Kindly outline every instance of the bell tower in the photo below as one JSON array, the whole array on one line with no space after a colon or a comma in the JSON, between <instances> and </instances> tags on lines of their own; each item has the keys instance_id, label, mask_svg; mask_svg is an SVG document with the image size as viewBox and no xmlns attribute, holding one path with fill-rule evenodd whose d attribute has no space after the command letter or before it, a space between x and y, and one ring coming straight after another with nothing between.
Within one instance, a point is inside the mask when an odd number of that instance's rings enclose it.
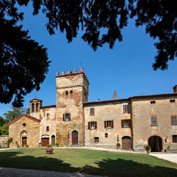
<instances>
[{"instance_id":1,"label":"bell tower","mask_svg":"<svg viewBox=\"0 0 177 177\"><path fill-rule=\"evenodd\" d=\"M88 101L88 91L89 83L82 67L78 73L75 69L72 73L70 70L66 73L62 72L60 76L59 73L56 73L56 102L57 100L56 106L56 110L57 130L56 128L57 134L57 143L61 146L75 146L79 145L80 146L84 145L84 114L83 103Z\"/></svg>"},{"instance_id":2,"label":"bell tower","mask_svg":"<svg viewBox=\"0 0 177 177\"><path fill-rule=\"evenodd\" d=\"M30 101L30 116L34 117L38 119L40 119L39 114L40 116L40 109L42 106L42 100L35 98L31 100Z\"/></svg>"}]
</instances>

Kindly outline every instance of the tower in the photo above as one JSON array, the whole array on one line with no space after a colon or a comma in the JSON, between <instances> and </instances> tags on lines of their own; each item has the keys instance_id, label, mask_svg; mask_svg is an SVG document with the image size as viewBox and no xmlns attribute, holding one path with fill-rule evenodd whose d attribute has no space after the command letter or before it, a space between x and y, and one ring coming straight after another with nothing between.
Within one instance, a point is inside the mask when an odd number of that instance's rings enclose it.
<instances>
[{"instance_id":1,"label":"tower","mask_svg":"<svg viewBox=\"0 0 177 177\"><path fill-rule=\"evenodd\" d=\"M31 100L30 101L30 116L32 116L38 119L40 119L39 114L40 116L39 112L40 114L40 109L42 106L42 100L35 98Z\"/></svg>"},{"instance_id":2,"label":"tower","mask_svg":"<svg viewBox=\"0 0 177 177\"><path fill-rule=\"evenodd\" d=\"M80 72L74 71L73 74L70 70L66 73L62 72L61 76L57 72L56 77L56 102L57 100L56 107L56 118L57 122L56 129L57 143L61 146L67 146L80 145L80 146L84 145L84 116L83 103L88 101L88 91L89 83L87 78L82 68L81 67Z\"/></svg>"}]
</instances>

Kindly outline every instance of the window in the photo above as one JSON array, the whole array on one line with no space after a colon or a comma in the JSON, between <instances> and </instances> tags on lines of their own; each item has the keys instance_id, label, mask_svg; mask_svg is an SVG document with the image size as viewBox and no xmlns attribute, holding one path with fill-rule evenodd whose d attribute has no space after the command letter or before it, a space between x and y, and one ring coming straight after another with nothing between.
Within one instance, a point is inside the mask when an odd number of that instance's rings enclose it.
<instances>
[{"instance_id":1,"label":"window","mask_svg":"<svg viewBox=\"0 0 177 177\"><path fill-rule=\"evenodd\" d=\"M48 121L48 118L49 120L50 115L48 112L46 116Z\"/></svg>"},{"instance_id":2,"label":"window","mask_svg":"<svg viewBox=\"0 0 177 177\"><path fill-rule=\"evenodd\" d=\"M157 102L155 101L150 101L150 104L155 104Z\"/></svg>"},{"instance_id":3,"label":"window","mask_svg":"<svg viewBox=\"0 0 177 177\"><path fill-rule=\"evenodd\" d=\"M90 108L90 116L94 116L95 114L95 109L94 108Z\"/></svg>"},{"instance_id":4,"label":"window","mask_svg":"<svg viewBox=\"0 0 177 177\"><path fill-rule=\"evenodd\" d=\"M175 99L171 99L170 102L170 103L174 103L175 101Z\"/></svg>"},{"instance_id":5,"label":"window","mask_svg":"<svg viewBox=\"0 0 177 177\"><path fill-rule=\"evenodd\" d=\"M172 135L172 141L173 143L177 143L177 135Z\"/></svg>"},{"instance_id":6,"label":"window","mask_svg":"<svg viewBox=\"0 0 177 177\"><path fill-rule=\"evenodd\" d=\"M47 126L46 129L47 133L49 130L49 126Z\"/></svg>"},{"instance_id":7,"label":"window","mask_svg":"<svg viewBox=\"0 0 177 177\"><path fill-rule=\"evenodd\" d=\"M129 107L129 105L123 105L123 113L129 113L130 112Z\"/></svg>"},{"instance_id":8,"label":"window","mask_svg":"<svg viewBox=\"0 0 177 177\"><path fill-rule=\"evenodd\" d=\"M38 112L38 103L36 103L36 112Z\"/></svg>"},{"instance_id":9,"label":"window","mask_svg":"<svg viewBox=\"0 0 177 177\"><path fill-rule=\"evenodd\" d=\"M70 92L71 96L73 93L72 89Z\"/></svg>"},{"instance_id":10,"label":"window","mask_svg":"<svg viewBox=\"0 0 177 177\"><path fill-rule=\"evenodd\" d=\"M65 95L68 96L68 91L67 92L66 90Z\"/></svg>"},{"instance_id":11,"label":"window","mask_svg":"<svg viewBox=\"0 0 177 177\"><path fill-rule=\"evenodd\" d=\"M63 121L70 121L71 119L71 114L70 113L66 113L64 114L63 115Z\"/></svg>"},{"instance_id":12,"label":"window","mask_svg":"<svg viewBox=\"0 0 177 177\"><path fill-rule=\"evenodd\" d=\"M177 116L175 115L176 116L171 116L171 125L177 125Z\"/></svg>"},{"instance_id":13,"label":"window","mask_svg":"<svg viewBox=\"0 0 177 177\"><path fill-rule=\"evenodd\" d=\"M88 129L97 129L97 122L95 121L91 122L88 122Z\"/></svg>"},{"instance_id":14,"label":"window","mask_svg":"<svg viewBox=\"0 0 177 177\"><path fill-rule=\"evenodd\" d=\"M111 120L109 121L104 121L104 128L114 128L113 121Z\"/></svg>"},{"instance_id":15,"label":"window","mask_svg":"<svg viewBox=\"0 0 177 177\"><path fill-rule=\"evenodd\" d=\"M99 137L94 137L94 141L95 143L99 143Z\"/></svg>"},{"instance_id":16,"label":"window","mask_svg":"<svg viewBox=\"0 0 177 177\"><path fill-rule=\"evenodd\" d=\"M122 129L123 128L130 128L131 126L131 120L121 120Z\"/></svg>"},{"instance_id":17,"label":"window","mask_svg":"<svg viewBox=\"0 0 177 177\"><path fill-rule=\"evenodd\" d=\"M26 127L26 123L21 124L24 126L22 127Z\"/></svg>"},{"instance_id":18,"label":"window","mask_svg":"<svg viewBox=\"0 0 177 177\"><path fill-rule=\"evenodd\" d=\"M32 112L34 112L34 102L32 105Z\"/></svg>"},{"instance_id":19,"label":"window","mask_svg":"<svg viewBox=\"0 0 177 177\"><path fill-rule=\"evenodd\" d=\"M157 117L156 116L152 116L151 119L151 126L157 126Z\"/></svg>"},{"instance_id":20,"label":"window","mask_svg":"<svg viewBox=\"0 0 177 177\"><path fill-rule=\"evenodd\" d=\"M105 133L105 138L108 138L108 133Z\"/></svg>"}]
</instances>

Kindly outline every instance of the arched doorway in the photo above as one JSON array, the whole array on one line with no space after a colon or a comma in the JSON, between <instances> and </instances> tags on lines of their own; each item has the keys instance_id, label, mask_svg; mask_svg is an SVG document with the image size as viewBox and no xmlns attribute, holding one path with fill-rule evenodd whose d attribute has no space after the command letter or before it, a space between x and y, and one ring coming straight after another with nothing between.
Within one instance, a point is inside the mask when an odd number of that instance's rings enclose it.
<instances>
[{"instance_id":1,"label":"arched doorway","mask_svg":"<svg viewBox=\"0 0 177 177\"><path fill-rule=\"evenodd\" d=\"M125 150L132 150L132 142L131 137L127 136L123 136L125 137L122 137L122 149Z\"/></svg>"},{"instance_id":2,"label":"arched doorway","mask_svg":"<svg viewBox=\"0 0 177 177\"><path fill-rule=\"evenodd\" d=\"M21 141L22 147L27 147L27 130L26 132L25 130L21 132Z\"/></svg>"},{"instance_id":3,"label":"arched doorway","mask_svg":"<svg viewBox=\"0 0 177 177\"><path fill-rule=\"evenodd\" d=\"M151 148L151 152L161 152L162 150L162 141L161 137L157 136L151 136L148 141L148 143Z\"/></svg>"},{"instance_id":4,"label":"arched doorway","mask_svg":"<svg viewBox=\"0 0 177 177\"><path fill-rule=\"evenodd\" d=\"M49 145L49 135L42 135L41 140L41 146L45 146Z\"/></svg>"},{"instance_id":5,"label":"arched doorway","mask_svg":"<svg viewBox=\"0 0 177 177\"><path fill-rule=\"evenodd\" d=\"M51 138L51 144L54 145L55 145L55 135L52 135Z\"/></svg>"},{"instance_id":6,"label":"arched doorway","mask_svg":"<svg viewBox=\"0 0 177 177\"><path fill-rule=\"evenodd\" d=\"M72 145L78 145L78 133L75 129L72 133Z\"/></svg>"}]
</instances>

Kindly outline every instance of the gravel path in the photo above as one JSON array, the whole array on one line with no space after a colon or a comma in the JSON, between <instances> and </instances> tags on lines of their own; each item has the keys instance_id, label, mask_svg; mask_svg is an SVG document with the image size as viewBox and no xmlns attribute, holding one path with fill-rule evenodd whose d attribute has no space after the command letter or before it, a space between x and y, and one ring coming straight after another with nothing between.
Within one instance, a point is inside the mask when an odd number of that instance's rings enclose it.
<instances>
[{"instance_id":1,"label":"gravel path","mask_svg":"<svg viewBox=\"0 0 177 177\"><path fill-rule=\"evenodd\" d=\"M68 173L54 172L48 171L32 170L24 169L8 168L4 168L0 167L0 177L102 177L100 176L90 175L78 173Z\"/></svg>"},{"instance_id":2,"label":"gravel path","mask_svg":"<svg viewBox=\"0 0 177 177\"><path fill-rule=\"evenodd\" d=\"M175 153L168 153L170 154L166 153L150 153L150 155L160 158L166 160L176 163L177 163L177 154Z\"/></svg>"}]
</instances>

